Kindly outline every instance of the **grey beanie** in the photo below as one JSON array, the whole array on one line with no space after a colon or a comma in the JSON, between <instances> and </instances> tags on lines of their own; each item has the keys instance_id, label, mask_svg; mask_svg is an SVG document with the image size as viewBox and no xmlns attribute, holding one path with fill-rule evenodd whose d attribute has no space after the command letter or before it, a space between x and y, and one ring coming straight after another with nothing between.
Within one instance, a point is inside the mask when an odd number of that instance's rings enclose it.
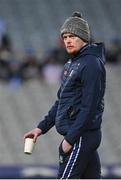
<instances>
[{"instance_id":1,"label":"grey beanie","mask_svg":"<svg viewBox=\"0 0 121 180\"><path fill-rule=\"evenodd\" d=\"M62 26L60 32L61 30L61 37L62 37L64 33L71 33L79 37L83 40L87 42L91 41L90 40L90 33L89 26L87 22L87 21L84 20L79 12L74 12L72 15L72 16L65 20L64 24Z\"/></svg>"}]
</instances>

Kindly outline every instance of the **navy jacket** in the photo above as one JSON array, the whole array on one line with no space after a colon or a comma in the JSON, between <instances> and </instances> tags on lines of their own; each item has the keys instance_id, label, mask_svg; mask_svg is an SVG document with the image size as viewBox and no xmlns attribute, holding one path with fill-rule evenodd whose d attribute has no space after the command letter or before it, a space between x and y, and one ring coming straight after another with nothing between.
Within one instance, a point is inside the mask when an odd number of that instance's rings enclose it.
<instances>
[{"instance_id":1,"label":"navy jacket","mask_svg":"<svg viewBox=\"0 0 121 180\"><path fill-rule=\"evenodd\" d=\"M99 43L95 44L88 44L82 48L76 56L72 58L65 64L62 75L62 80L60 88L58 92L58 99L45 117L44 120L39 123L38 128L42 129L43 134L47 132L49 129L55 125L58 132L59 133L64 136L67 141L72 145L82 136L83 132L90 130L99 129L101 126L102 119L102 115L104 110L104 96L105 90L106 74L104 66L105 62L105 52L103 43Z\"/></svg>"}]
</instances>

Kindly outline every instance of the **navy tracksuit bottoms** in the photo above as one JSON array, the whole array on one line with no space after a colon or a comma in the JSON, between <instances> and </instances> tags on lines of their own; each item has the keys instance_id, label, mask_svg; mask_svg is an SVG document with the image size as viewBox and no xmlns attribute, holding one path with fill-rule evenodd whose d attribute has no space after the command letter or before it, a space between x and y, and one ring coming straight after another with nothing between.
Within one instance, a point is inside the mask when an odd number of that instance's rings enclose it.
<instances>
[{"instance_id":1,"label":"navy tracksuit bottoms","mask_svg":"<svg viewBox=\"0 0 121 180\"><path fill-rule=\"evenodd\" d=\"M58 179L100 179L101 177L101 167L100 160L98 155L97 148L99 147L101 140L101 132L98 128L98 130L92 130L85 132L81 138L76 142L72 148L68 153L64 153L62 147L62 143L60 144L59 149L59 164Z\"/></svg>"}]
</instances>

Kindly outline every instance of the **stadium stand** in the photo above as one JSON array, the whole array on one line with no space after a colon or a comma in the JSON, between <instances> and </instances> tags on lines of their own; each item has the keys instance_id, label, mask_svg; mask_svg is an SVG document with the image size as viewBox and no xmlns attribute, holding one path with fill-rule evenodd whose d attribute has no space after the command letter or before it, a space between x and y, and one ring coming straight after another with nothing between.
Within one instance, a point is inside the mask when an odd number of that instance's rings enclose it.
<instances>
[{"instance_id":1,"label":"stadium stand","mask_svg":"<svg viewBox=\"0 0 121 180\"><path fill-rule=\"evenodd\" d=\"M54 47L59 34L59 29L61 25L65 18L71 14L73 10L77 10L82 11L82 13L90 23L91 28L93 33L93 37L98 41L105 41L105 43L109 44L111 39L117 37L121 38L120 32L121 26L120 20L121 16L120 10L121 4L120 0L91 0L91 4L89 0L75 0L77 1L70 0L69 3L65 0L59 1L51 0L51 2L47 0L24 0L26 1L14 0L11 1L7 0L0 0L0 16L7 22L10 35L14 43L14 48L17 49L22 49L22 50L26 47L33 46L33 48L42 48Z\"/></svg>"},{"instance_id":2,"label":"stadium stand","mask_svg":"<svg viewBox=\"0 0 121 180\"><path fill-rule=\"evenodd\" d=\"M0 153L0 178L10 178L17 177L15 178L46 177L55 177L57 171L58 155L58 147L62 137L57 134L55 128L51 130L45 135L39 139L31 156L28 156L23 153L24 147L23 137L24 133L36 126L38 123L48 111L50 107L56 99L56 94L59 84L47 84L39 79L32 79L20 85L13 84L13 87L8 83L0 82L0 140L1 144ZM66 17L70 15L75 10L82 11L82 13L90 23L93 34L93 38L99 41L104 41L107 47L110 46L110 42L117 37L121 40L121 25L120 21L121 17L121 0L68 0L56 0L0 0L0 16L6 23L8 32L12 41L13 49L16 51L25 52L25 48L32 47L36 51L41 50L46 51L51 48L56 47L60 27ZM120 132L121 124L121 91L120 93L121 83L120 79L121 73L121 65L106 64L107 74L107 86L105 98L105 110L103 119L104 119L102 127L103 135L103 140L99 150L102 164L102 174L106 177L121 178L121 130Z\"/></svg>"},{"instance_id":3,"label":"stadium stand","mask_svg":"<svg viewBox=\"0 0 121 180\"><path fill-rule=\"evenodd\" d=\"M34 153L30 156L24 155L23 150L24 146L22 137L25 132L30 129L36 126L39 121L40 121L54 101L56 97L56 92L58 88L58 85L48 85L37 80L32 80L15 90L11 92L7 84L0 84L0 115L1 119L0 124L0 140L1 144L0 153L0 160L1 164L5 165L24 164L44 164L57 165L58 157L58 146L60 141L62 137L57 134L54 128L40 139L39 139L35 147ZM107 65L107 90L105 98L106 103L105 106L106 107L104 115L104 119L102 128L103 132L103 139L102 144L100 150L101 160L103 164L121 164L121 158L120 127L120 121L121 117L120 112L121 108L120 101L120 67L115 66L111 65Z\"/></svg>"}]
</instances>

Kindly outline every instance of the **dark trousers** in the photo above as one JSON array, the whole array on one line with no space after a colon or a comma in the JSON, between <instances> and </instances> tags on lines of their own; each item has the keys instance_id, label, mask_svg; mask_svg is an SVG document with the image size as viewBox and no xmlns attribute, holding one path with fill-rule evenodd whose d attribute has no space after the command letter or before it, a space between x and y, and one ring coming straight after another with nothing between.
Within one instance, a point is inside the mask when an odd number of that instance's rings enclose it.
<instances>
[{"instance_id":1,"label":"dark trousers","mask_svg":"<svg viewBox=\"0 0 121 180\"><path fill-rule=\"evenodd\" d=\"M97 149L99 147L101 140L101 131L99 130L92 130L94 131L89 131L85 132L81 138L76 142L70 151L71 152L65 153L64 154L62 147L62 143L60 144L59 151L59 166L58 179L100 179L101 177L101 166Z\"/></svg>"}]
</instances>

